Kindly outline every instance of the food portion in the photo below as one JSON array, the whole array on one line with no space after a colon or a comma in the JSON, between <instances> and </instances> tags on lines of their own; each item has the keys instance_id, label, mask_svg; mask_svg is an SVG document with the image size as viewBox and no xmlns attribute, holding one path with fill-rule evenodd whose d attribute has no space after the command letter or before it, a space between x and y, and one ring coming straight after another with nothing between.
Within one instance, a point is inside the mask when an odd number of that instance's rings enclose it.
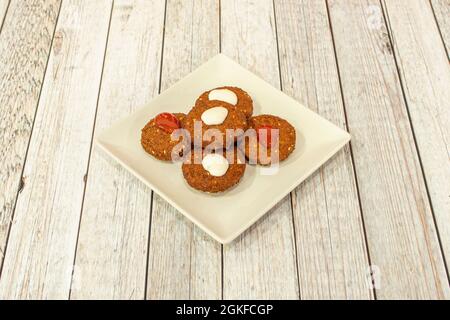
<instances>
[{"instance_id":1,"label":"food portion","mask_svg":"<svg viewBox=\"0 0 450 320\"><path fill-rule=\"evenodd\" d=\"M159 160L174 161L183 157L182 172L186 181L192 188L209 193L216 193L225 191L239 183L245 171L246 164L274 165L284 160L294 151L296 144L296 132L294 127L286 120L273 115L265 115L252 116L253 110L253 100L245 91L237 87L225 86L204 92L197 100L194 106L187 115L180 113L161 113L149 121L142 130L141 137L141 144L146 152Z\"/></svg>"},{"instance_id":2,"label":"food portion","mask_svg":"<svg viewBox=\"0 0 450 320\"><path fill-rule=\"evenodd\" d=\"M228 86L220 87L205 92L200 95L196 102L196 105L209 105L213 104L215 105L219 102L225 102L235 107L239 111L243 113L247 118L251 117L253 112L253 101L249 94L240 88L236 87Z\"/></svg>"},{"instance_id":3,"label":"food portion","mask_svg":"<svg viewBox=\"0 0 450 320\"><path fill-rule=\"evenodd\" d=\"M183 175L187 183L193 188L204 192L213 193L222 192L232 187L238 183L244 174L246 165L244 155L235 147L228 150L218 150L209 152L199 149L191 151L191 157L185 160L182 166Z\"/></svg>"},{"instance_id":4,"label":"food portion","mask_svg":"<svg viewBox=\"0 0 450 320\"><path fill-rule=\"evenodd\" d=\"M172 152L175 152L178 156L182 156L186 148L184 145L179 145L179 142L183 139L180 137L175 139L175 136L172 135L175 130L182 128L182 123L186 115L182 113L161 113L147 123L141 132L141 144L145 151L157 159L165 161L172 161Z\"/></svg>"},{"instance_id":5,"label":"food portion","mask_svg":"<svg viewBox=\"0 0 450 320\"><path fill-rule=\"evenodd\" d=\"M238 136L234 134L227 137L227 129L232 130L237 130L236 133L243 133L247 128L247 120L244 114L228 103L216 101L213 103L207 104L199 104L193 107L186 117L183 123L185 128L190 135L193 143L195 147L209 148L213 149L228 148L237 140Z\"/></svg>"},{"instance_id":6,"label":"food portion","mask_svg":"<svg viewBox=\"0 0 450 320\"><path fill-rule=\"evenodd\" d=\"M251 164L269 165L278 161L280 162L284 160L294 151L296 143L296 135L295 128L287 121L279 117L271 115L259 115L250 118L248 121L249 129L254 129L247 131L244 141L240 141L240 145L244 145L243 149L247 158Z\"/></svg>"}]
</instances>

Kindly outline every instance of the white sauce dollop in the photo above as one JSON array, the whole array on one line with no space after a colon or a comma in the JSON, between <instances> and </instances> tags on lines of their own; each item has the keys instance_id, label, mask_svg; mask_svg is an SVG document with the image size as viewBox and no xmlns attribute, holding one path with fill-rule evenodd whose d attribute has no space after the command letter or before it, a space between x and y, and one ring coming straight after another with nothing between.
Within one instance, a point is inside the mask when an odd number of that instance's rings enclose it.
<instances>
[{"instance_id":1,"label":"white sauce dollop","mask_svg":"<svg viewBox=\"0 0 450 320\"><path fill-rule=\"evenodd\" d=\"M208 154L203 158L202 163L203 168L207 171L213 176L220 177L218 176L222 176L227 172L229 165L228 161L226 158L219 154Z\"/></svg>"},{"instance_id":2,"label":"white sauce dollop","mask_svg":"<svg viewBox=\"0 0 450 320\"><path fill-rule=\"evenodd\" d=\"M209 100L218 100L222 101L235 105L237 104L238 99L236 95L233 91L226 89L215 89L211 91L210 90L208 97Z\"/></svg>"},{"instance_id":3,"label":"white sauce dollop","mask_svg":"<svg viewBox=\"0 0 450 320\"><path fill-rule=\"evenodd\" d=\"M220 106L218 107L214 107L207 110L203 112L201 116L201 120L207 125L218 125L222 124L225 120L228 114L228 110L225 108Z\"/></svg>"}]
</instances>

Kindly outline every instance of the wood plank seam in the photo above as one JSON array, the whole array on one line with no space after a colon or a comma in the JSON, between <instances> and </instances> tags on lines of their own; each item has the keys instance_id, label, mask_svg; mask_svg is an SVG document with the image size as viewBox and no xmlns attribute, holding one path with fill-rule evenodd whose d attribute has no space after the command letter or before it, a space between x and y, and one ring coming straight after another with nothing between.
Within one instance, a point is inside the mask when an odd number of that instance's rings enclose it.
<instances>
[{"instance_id":1,"label":"wood plank seam","mask_svg":"<svg viewBox=\"0 0 450 320\"><path fill-rule=\"evenodd\" d=\"M297 241L296 230L294 220L294 210L293 197L292 193L296 191L291 191L289 194L289 200L291 209L292 225L292 230L294 238L294 248L295 264L297 280L297 287L298 291L297 292L298 300L301 300L301 291L300 280L298 260ZM272 0L273 13L274 17L274 24L276 43L277 54L278 66L279 80L280 90L283 91L283 85L281 71L280 51L279 48L279 39L277 24L277 20L275 0Z\"/></svg>"},{"instance_id":2,"label":"wood plank seam","mask_svg":"<svg viewBox=\"0 0 450 320\"><path fill-rule=\"evenodd\" d=\"M372 259L371 259L365 220L364 218L363 209L361 201L360 191L358 182L358 178L356 170L353 150L352 146L352 142L350 140L349 145L350 152L355 183L361 217L365 245L369 266L372 266ZM330 27L330 31L332 40L336 66L339 83L339 90L341 94L341 98L345 119L346 130L349 131L347 114L346 105L344 97L344 93L342 84L341 73L338 60L332 22L330 12L328 0L325 0L326 7L327 11L327 16ZM377 300L377 296L375 288L372 288L373 295L375 300Z\"/></svg>"},{"instance_id":3,"label":"wood plank seam","mask_svg":"<svg viewBox=\"0 0 450 320\"><path fill-rule=\"evenodd\" d=\"M165 3L164 19L163 26L163 34L161 48L161 56L160 69L160 73L159 86L158 93L161 93L162 78L163 64L164 47L165 39L165 33L167 14L167 1L169 0L166 0ZM153 190L152 192L152 199L153 197Z\"/></svg>"},{"instance_id":4,"label":"wood plank seam","mask_svg":"<svg viewBox=\"0 0 450 320\"><path fill-rule=\"evenodd\" d=\"M144 300L148 300L148 282L149 276L150 254L151 228L152 224L153 206L154 191L151 188L150 193L151 202L150 205L150 214L148 232L147 254L146 265L145 278L145 282ZM161 52L159 78L158 90L158 94L161 92L163 59L164 55L165 32L167 13L167 0L165 0L163 27L161 46Z\"/></svg>"},{"instance_id":5,"label":"wood plank seam","mask_svg":"<svg viewBox=\"0 0 450 320\"><path fill-rule=\"evenodd\" d=\"M147 294L149 270L149 266L150 246L151 229L152 221L152 214L151 214L153 210L153 190L151 190L150 197L151 198L150 205L150 213L148 231L147 250L146 264L145 273L145 279L144 284L145 288L144 293L144 300L147 300Z\"/></svg>"},{"instance_id":6,"label":"wood plank seam","mask_svg":"<svg viewBox=\"0 0 450 320\"><path fill-rule=\"evenodd\" d=\"M449 52L446 44L444 38L441 28L438 21L434 7L431 1L432 0L429 0L429 4L431 8L434 18L438 31L445 50L447 54L447 57L450 57L450 52Z\"/></svg>"},{"instance_id":7,"label":"wood plank seam","mask_svg":"<svg viewBox=\"0 0 450 320\"><path fill-rule=\"evenodd\" d=\"M75 252L72 267L72 278L70 284L68 299L69 300L71 299L73 278L74 272L74 268L76 260L78 249L77 251L80 232L80 228L82 219L86 189L88 177L89 167L91 159L92 152L93 146L94 135L96 124L98 107L101 89L102 89L103 75L105 64L105 59L108 47L108 43L114 5L114 0L112 2L107 33L106 38L105 48L103 56L103 62L101 71L99 88L97 96L96 107L92 131L89 151L86 172L84 182L84 186L81 207L79 219L77 235L75 247Z\"/></svg>"},{"instance_id":8,"label":"wood plank seam","mask_svg":"<svg viewBox=\"0 0 450 320\"><path fill-rule=\"evenodd\" d=\"M406 96L404 85L404 79L401 74L398 62L396 51L394 48L395 39L392 30L389 15L385 1L386 0L379 0L383 15L384 22L387 28L390 45L392 49L392 54L394 59L399 81L402 92L402 97L405 104L409 122L416 151L426 192L432 215L433 221L435 227L441 254L444 265L449 283L450 285L450 276L446 258L445 255L439 230L439 227L436 221L435 212L431 198L427 180L419 147L417 142L416 133L414 129L414 125L411 117L409 105L408 100ZM443 41L444 49L446 44ZM432 9L431 1L429 3ZM440 30L438 25L438 29L440 33Z\"/></svg>"},{"instance_id":9,"label":"wood plank seam","mask_svg":"<svg viewBox=\"0 0 450 320\"><path fill-rule=\"evenodd\" d=\"M1 21L0 24L0 35L4 24L4 22L5 22L9 7L10 3L10 0L8 0L8 5L7 3L6 8L3 16L4 17L0 16Z\"/></svg>"},{"instance_id":10,"label":"wood plank seam","mask_svg":"<svg viewBox=\"0 0 450 320\"><path fill-rule=\"evenodd\" d=\"M300 278L298 260L298 255L297 240L296 242L297 237L294 220L295 220L294 215L294 204L293 202L294 200L291 192L289 198L290 196L291 215L293 223L292 227L293 231L294 241L294 249L295 261L296 273L298 285L298 290L297 294L298 296L298 300L302 300L301 291Z\"/></svg>"},{"instance_id":11,"label":"wood plank seam","mask_svg":"<svg viewBox=\"0 0 450 320\"><path fill-rule=\"evenodd\" d=\"M2 257L6 257L6 252L7 250L12 223L14 221L14 217L18 196L22 190L25 184L23 175L26 161L27 160L30 143L33 133L34 126L39 104L40 102L42 89L44 84L47 73L47 69L51 53L50 51L53 46L56 31L60 13L62 6L62 0L61 1L58 9L58 13L55 20L54 28L51 41L49 47L49 52L43 74L40 88L38 98L36 102L35 110L31 127L30 136L29 136L24 158L21 171L20 178L18 183L17 192L15 197L14 204L9 222L8 230L6 238L5 246L3 252L0 247L0 280L1 279L4 263L4 259L1 259ZM6 19L6 11L3 23ZM10 3L9 1L7 10L9 8ZM0 28L1 33L2 28Z\"/></svg>"}]
</instances>

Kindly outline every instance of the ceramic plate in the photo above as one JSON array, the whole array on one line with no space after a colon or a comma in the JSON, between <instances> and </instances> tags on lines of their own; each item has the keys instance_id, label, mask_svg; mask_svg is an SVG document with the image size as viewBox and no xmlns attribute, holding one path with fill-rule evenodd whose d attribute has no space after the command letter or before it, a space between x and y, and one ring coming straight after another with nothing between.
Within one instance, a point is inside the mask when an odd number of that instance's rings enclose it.
<instances>
[{"instance_id":1,"label":"ceramic plate","mask_svg":"<svg viewBox=\"0 0 450 320\"><path fill-rule=\"evenodd\" d=\"M96 139L98 145L117 161L166 200L178 210L219 242L229 243L259 219L278 202L317 169L350 140L350 135L283 93L227 57L220 53L208 61L193 72L162 93L142 108L98 135ZM263 114L273 114L286 119L296 128L297 138L296 149L287 160L281 163L276 173L269 174L260 167L247 165L244 177L237 186L221 194L213 195L200 192L193 189L185 182L181 170L181 163L167 163L154 159L143 150L140 144L141 128L152 118L162 112L180 112L187 113L201 93L212 88L226 85L237 86L247 91L254 100L254 115Z\"/></svg>"}]
</instances>

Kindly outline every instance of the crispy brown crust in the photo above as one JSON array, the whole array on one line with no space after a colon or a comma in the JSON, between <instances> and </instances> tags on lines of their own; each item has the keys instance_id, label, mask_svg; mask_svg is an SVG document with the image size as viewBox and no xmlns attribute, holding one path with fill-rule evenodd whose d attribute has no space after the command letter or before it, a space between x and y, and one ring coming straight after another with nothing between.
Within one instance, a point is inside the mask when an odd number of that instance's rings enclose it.
<instances>
[{"instance_id":1,"label":"crispy brown crust","mask_svg":"<svg viewBox=\"0 0 450 320\"><path fill-rule=\"evenodd\" d=\"M279 129L279 151L278 156L280 162L284 160L294 151L296 143L296 132L294 127L287 121L279 117L271 115L259 115L250 118L248 121L249 129L253 129L256 130L256 128L264 125L270 125L275 129ZM251 163L257 163L263 165L270 165L274 150L269 147L267 150L267 159L260 159L260 154L259 149L265 146L260 143L256 142L256 139L249 139L246 137L244 142L240 143L241 149L245 149L245 154ZM257 148L256 159L254 154L250 154L250 144L253 148ZM244 145L244 148L241 146Z\"/></svg>"},{"instance_id":2,"label":"crispy brown crust","mask_svg":"<svg viewBox=\"0 0 450 320\"><path fill-rule=\"evenodd\" d=\"M203 192L214 193L222 192L232 187L238 183L244 174L246 165L243 157L239 157L240 159L238 163L238 152L240 152L236 147L227 152L226 157L230 157L234 156L234 160L232 164L230 164L228 169L224 176L218 177L213 176L202 167L201 160L203 155L208 154L204 150L196 152L192 150L190 158L183 163L182 168L183 175L188 184L192 187ZM218 153L224 154L222 150L218 151ZM233 154L229 153L233 150Z\"/></svg>"},{"instance_id":3,"label":"crispy brown crust","mask_svg":"<svg viewBox=\"0 0 450 320\"><path fill-rule=\"evenodd\" d=\"M225 86L221 87L215 88L201 94L197 100L196 105L200 104L204 104L208 105L223 101L215 100L209 100L208 96L211 91L217 89L227 89L234 92L236 95L238 100L235 108L243 113L248 118L252 116L253 110L253 101L249 94L240 88L231 86Z\"/></svg>"},{"instance_id":4,"label":"crispy brown crust","mask_svg":"<svg viewBox=\"0 0 450 320\"><path fill-rule=\"evenodd\" d=\"M141 132L141 144L145 151L154 157L160 160L167 161L171 161L172 159L171 154L174 147L178 144L181 138L172 142L171 134L159 128L155 123L155 119L153 118L144 127ZM182 124L186 115L183 113L173 113ZM179 155L182 155L183 150L180 149L178 152Z\"/></svg>"},{"instance_id":5,"label":"crispy brown crust","mask_svg":"<svg viewBox=\"0 0 450 320\"><path fill-rule=\"evenodd\" d=\"M183 126L189 133L194 144L198 141L201 141L201 147L203 148L214 145L214 137L211 138L212 141L205 139L204 135L206 130L211 129L218 129L222 135L223 145L218 143L214 148L226 148L238 139L235 137L228 141L229 145L225 145L227 141L226 136L226 129L232 129L236 130L240 129L244 132L247 128L247 120L244 114L236 109L234 106L225 102L218 101L214 101L214 103L207 104L201 104L194 106L183 121ZM228 110L228 114L227 117L223 123L219 125L207 125L201 121L201 117L204 111L217 106L222 106ZM202 132L201 130L202 137L194 137L194 121L200 121L202 125ZM196 147L200 147L200 145L195 145Z\"/></svg>"}]
</instances>

